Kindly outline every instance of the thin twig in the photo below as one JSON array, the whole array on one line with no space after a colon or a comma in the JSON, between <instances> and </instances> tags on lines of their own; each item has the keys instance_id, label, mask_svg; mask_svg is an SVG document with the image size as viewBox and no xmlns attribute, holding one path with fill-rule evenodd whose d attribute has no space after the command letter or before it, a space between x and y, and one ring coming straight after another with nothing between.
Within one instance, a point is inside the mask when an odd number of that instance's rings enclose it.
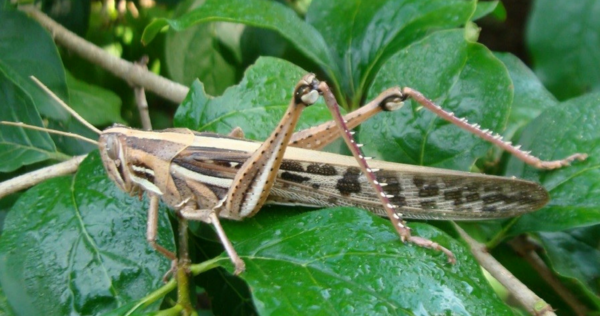
<instances>
[{"instance_id":1,"label":"thin twig","mask_svg":"<svg viewBox=\"0 0 600 316\"><path fill-rule=\"evenodd\" d=\"M148 131L152 130L151 120L150 119L147 101L144 88L140 86L134 85L134 92L136 103L140 117L143 129ZM135 63L138 67L140 67L145 70L147 70L148 57L144 55L141 60Z\"/></svg>"},{"instance_id":2,"label":"thin twig","mask_svg":"<svg viewBox=\"0 0 600 316\"><path fill-rule=\"evenodd\" d=\"M191 302L190 294L190 279L189 277L190 271L189 246L188 220L180 216L179 216L178 220L179 250L179 256L177 264L177 269L175 273L175 276L177 280L177 289L178 293L177 300L177 304L183 306L183 315L187 316L192 314L194 309Z\"/></svg>"},{"instance_id":3,"label":"thin twig","mask_svg":"<svg viewBox=\"0 0 600 316\"><path fill-rule=\"evenodd\" d=\"M81 162L86 156L76 156L69 160L22 175L0 183L0 199L8 195L30 187L48 179L64 175L70 174L75 172Z\"/></svg>"},{"instance_id":4,"label":"thin twig","mask_svg":"<svg viewBox=\"0 0 600 316\"><path fill-rule=\"evenodd\" d=\"M24 6L19 9L27 13L49 31L57 43L74 52L83 58L106 69L115 75L129 82L134 84L176 103L181 103L190 89L182 85L143 69L131 63L109 54L100 48L88 42L65 28L34 7L32 6Z\"/></svg>"},{"instance_id":5,"label":"thin twig","mask_svg":"<svg viewBox=\"0 0 600 316\"><path fill-rule=\"evenodd\" d=\"M453 224L463 239L467 242L470 247L471 251L478 262L483 267L507 289L519 303L524 308L532 315L541 316L547 316L556 315L553 311L552 307L529 289L494 258L488 252L486 247L472 238L458 225Z\"/></svg>"},{"instance_id":6,"label":"thin twig","mask_svg":"<svg viewBox=\"0 0 600 316\"><path fill-rule=\"evenodd\" d=\"M176 288L177 284L176 279L174 278L168 282L158 289L149 294L138 302L133 308L124 315L132 315L137 312L149 306L155 302L161 299L170 292ZM210 259L198 264L190 265L188 269L193 276L197 276L201 273L217 267L221 266L221 262L226 262L230 260L225 257L218 257L216 258ZM180 309L184 308L178 305Z\"/></svg>"},{"instance_id":7,"label":"thin twig","mask_svg":"<svg viewBox=\"0 0 600 316\"><path fill-rule=\"evenodd\" d=\"M513 249L529 263L540 275L571 308L577 316L583 316L588 315L588 310L558 279L551 271L545 263L535 251L538 247L529 239L525 235L512 239L509 243Z\"/></svg>"}]
</instances>

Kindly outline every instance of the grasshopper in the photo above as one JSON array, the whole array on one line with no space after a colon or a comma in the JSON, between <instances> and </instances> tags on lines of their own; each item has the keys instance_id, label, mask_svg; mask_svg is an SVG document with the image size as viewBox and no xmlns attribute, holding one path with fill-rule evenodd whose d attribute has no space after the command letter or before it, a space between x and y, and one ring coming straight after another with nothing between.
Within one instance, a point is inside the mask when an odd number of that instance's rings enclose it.
<instances>
[{"instance_id":1,"label":"grasshopper","mask_svg":"<svg viewBox=\"0 0 600 316\"><path fill-rule=\"evenodd\" d=\"M242 220L256 214L264 204L300 205L316 207L355 206L389 218L403 241L444 252L451 263L455 262L454 254L441 245L411 234L403 219L481 220L515 216L538 209L548 202L548 193L538 184L522 180L371 160L363 155L358 144L353 139L351 129L381 111L393 111L399 109L407 98L412 98L441 117L503 148L529 164L542 169L553 169L568 165L572 160L585 160L586 154L575 154L558 161L541 161L486 130L448 113L413 89L390 88L363 107L342 117L338 109L338 104L326 83L318 81L312 73L301 78L294 90L293 97L285 114L272 134L263 143L243 139L243 133L237 128L228 136L177 128L158 131L142 131L116 125L101 132L98 144L102 160L108 175L120 189L132 195L145 193L151 198L148 213L147 239L152 247L175 262L176 255L156 242L158 206L160 198L184 219L204 221L213 225L234 265L236 273L241 273L245 267L220 224L220 218ZM294 128L303 109L315 103L321 94L335 120L293 134ZM342 136L354 157L316 151Z\"/></svg>"}]
</instances>

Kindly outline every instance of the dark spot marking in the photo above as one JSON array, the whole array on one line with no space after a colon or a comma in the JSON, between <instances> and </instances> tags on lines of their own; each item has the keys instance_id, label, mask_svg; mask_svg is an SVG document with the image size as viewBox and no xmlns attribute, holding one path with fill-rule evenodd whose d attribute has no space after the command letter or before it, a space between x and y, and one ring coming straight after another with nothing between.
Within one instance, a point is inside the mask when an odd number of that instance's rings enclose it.
<instances>
[{"instance_id":1,"label":"dark spot marking","mask_svg":"<svg viewBox=\"0 0 600 316\"><path fill-rule=\"evenodd\" d=\"M539 202L540 201L534 197L536 196L529 194L531 193L523 192L518 192L518 193L515 198L514 196L513 202L518 202L518 203L523 205L530 204L535 204Z\"/></svg>"},{"instance_id":2,"label":"dark spot marking","mask_svg":"<svg viewBox=\"0 0 600 316\"><path fill-rule=\"evenodd\" d=\"M342 178L337 181L336 188L342 195L346 196L352 193L359 193L361 190L360 182L358 180L360 173L360 169L355 167L351 167L347 169Z\"/></svg>"},{"instance_id":3,"label":"dark spot marking","mask_svg":"<svg viewBox=\"0 0 600 316\"><path fill-rule=\"evenodd\" d=\"M497 208L494 206L486 206L484 207L483 207L482 211L485 212L497 212Z\"/></svg>"},{"instance_id":4,"label":"dark spot marking","mask_svg":"<svg viewBox=\"0 0 600 316\"><path fill-rule=\"evenodd\" d=\"M436 208L436 201L421 201L420 204L423 209L432 209Z\"/></svg>"},{"instance_id":5,"label":"dark spot marking","mask_svg":"<svg viewBox=\"0 0 600 316\"><path fill-rule=\"evenodd\" d=\"M485 196L481 199L483 200L484 204L492 204L498 202L505 202L509 203L511 198L503 194L494 194L492 195Z\"/></svg>"},{"instance_id":6,"label":"dark spot marking","mask_svg":"<svg viewBox=\"0 0 600 316\"><path fill-rule=\"evenodd\" d=\"M280 166L280 169L285 170L292 171L303 172L305 171L301 163L293 161L283 161Z\"/></svg>"},{"instance_id":7,"label":"dark spot marking","mask_svg":"<svg viewBox=\"0 0 600 316\"><path fill-rule=\"evenodd\" d=\"M484 192L501 192L502 190L502 188L500 186L496 185L487 185L483 187Z\"/></svg>"},{"instance_id":8,"label":"dark spot marking","mask_svg":"<svg viewBox=\"0 0 600 316\"><path fill-rule=\"evenodd\" d=\"M473 192L477 192L479 190L479 186L475 184L468 184L464 186L464 190Z\"/></svg>"},{"instance_id":9,"label":"dark spot marking","mask_svg":"<svg viewBox=\"0 0 600 316\"><path fill-rule=\"evenodd\" d=\"M425 181L423 178L418 177L414 177L413 179L413 183L416 187L420 188L424 185Z\"/></svg>"},{"instance_id":10,"label":"dark spot marking","mask_svg":"<svg viewBox=\"0 0 600 316\"><path fill-rule=\"evenodd\" d=\"M281 174L281 179L291 181L291 182L302 183L305 181L307 181L311 179L308 177L306 177L286 171Z\"/></svg>"},{"instance_id":11,"label":"dark spot marking","mask_svg":"<svg viewBox=\"0 0 600 316\"><path fill-rule=\"evenodd\" d=\"M462 197L463 193L464 192L460 189L457 190L444 192L444 199L447 201L454 201L453 204L455 206L459 206L465 203Z\"/></svg>"},{"instance_id":12,"label":"dark spot marking","mask_svg":"<svg viewBox=\"0 0 600 316\"><path fill-rule=\"evenodd\" d=\"M320 165L318 164L312 164L307 166L306 172L313 174L328 176L338 175L336 170L333 166L325 164Z\"/></svg>"},{"instance_id":13,"label":"dark spot marking","mask_svg":"<svg viewBox=\"0 0 600 316\"><path fill-rule=\"evenodd\" d=\"M339 200L335 197L332 196L328 198L327 202L333 205L336 205L338 201Z\"/></svg>"},{"instance_id":14,"label":"dark spot marking","mask_svg":"<svg viewBox=\"0 0 600 316\"><path fill-rule=\"evenodd\" d=\"M315 183L311 185L313 189L314 188L316 190L318 190L320 187L320 185Z\"/></svg>"},{"instance_id":15,"label":"dark spot marking","mask_svg":"<svg viewBox=\"0 0 600 316\"><path fill-rule=\"evenodd\" d=\"M467 202L473 202L480 201L481 199L479 194L477 193L468 193L470 194L466 194L465 197Z\"/></svg>"},{"instance_id":16,"label":"dark spot marking","mask_svg":"<svg viewBox=\"0 0 600 316\"><path fill-rule=\"evenodd\" d=\"M397 206L406 206L407 204L406 199L404 196L400 195L394 195L394 197L390 198L389 199L390 203Z\"/></svg>"},{"instance_id":17,"label":"dark spot marking","mask_svg":"<svg viewBox=\"0 0 600 316\"><path fill-rule=\"evenodd\" d=\"M432 185L426 184L419 190L418 196L421 197L432 197L439 196L439 187L435 184L430 184Z\"/></svg>"},{"instance_id":18,"label":"dark spot marking","mask_svg":"<svg viewBox=\"0 0 600 316\"><path fill-rule=\"evenodd\" d=\"M439 191L439 187L434 179L433 181L428 181L422 178L418 177L414 177L413 180L414 185L419 188L418 196L421 197L433 197L438 196L440 195Z\"/></svg>"},{"instance_id":19,"label":"dark spot marking","mask_svg":"<svg viewBox=\"0 0 600 316\"><path fill-rule=\"evenodd\" d=\"M386 174L382 172L378 172L376 180L380 183L384 183L388 185L383 186L382 188L386 193L393 194L397 194L403 191L400 182L397 177L393 176L386 175Z\"/></svg>"},{"instance_id":20,"label":"dark spot marking","mask_svg":"<svg viewBox=\"0 0 600 316\"><path fill-rule=\"evenodd\" d=\"M407 206L406 198L402 194L402 187L398 178L392 175L388 174L384 172L380 172L377 176L377 181L380 183L385 183L388 185L382 186L382 189L386 194L393 195L393 197L389 199L392 204L399 206Z\"/></svg>"},{"instance_id":21,"label":"dark spot marking","mask_svg":"<svg viewBox=\"0 0 600 316\"><path fill-rule=\"evenodd\" d=\"M462 197L462 190L458 189L458 190L444 192L444 199L447 200L454 200L461 199Z\"/></svg>"}]
</instances>

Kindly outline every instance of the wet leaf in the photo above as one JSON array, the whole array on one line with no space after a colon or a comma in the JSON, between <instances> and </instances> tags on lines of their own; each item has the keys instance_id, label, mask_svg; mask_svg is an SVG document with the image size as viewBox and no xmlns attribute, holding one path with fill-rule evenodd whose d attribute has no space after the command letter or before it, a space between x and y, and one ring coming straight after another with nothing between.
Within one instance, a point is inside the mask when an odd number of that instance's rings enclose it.
<instances>
[{"instance_id":1,"label":"wet leaf","mask_svg":"<svg viewBox=\"0 0 600 316\"><path fill-rule=\"evenodd\" d=\"M124 124L125 122L121 116L121 99L113 92L97 86L88 84L75 78L70 74L67 73L67 83L71 97L70 107L92 125L99 126L107 126L116 123Z\"/></svg>"},{"instance_id":2,"label":"wet leaf","mask_svg":"<svg viewBox=\"0 0 600 316\"><path fill-rule=\"evenodd\" d=\"M65 79L65 72L56 47L49 34L37 23L27 17L22 12L11 10L0 10L0 28L4 31L0 32L0 68L12 81L29 94L40 113L44 116L61 121L67 120L69 116L57 103L47 98L47 94L38 87L29 77L34 76L56 94L64 101L68 101L69 97ZM27 40L24 39L22 34L27 34Z\"/></svg>"},{"instance_id":3,"label":"wet leaf","mask_svg":"<svg viewBox=\"0 0 600 316\"><path fill-rule=\"evenodd\" d=\"M535 73L545 85L558 99L562 100L581 95L589 91L598 91L600 87L600 74L597 70L600 66L600 21L596 18L600 13L600 6L596 0L581 0L576 2L560 0L534 1L527 29L526 42L533 59Z\"/></svg>"},{"instance_id":4,"label":"wet leaf","mask_svg":"<svg viewBox=\"0 0 600 316\"><path fill-rule=\"evenodd\" d=\"M226 22L235 22L276 31L296 46L301 52L320 65L330 74L337 73L329 52L327 48L327 44L319 33L311 26L300 19L295 12L279 3L265 0L255 0L251 1L241 0L222 1L216 0L207 0L202 6L176 19L157 19L145 29L142 40L147 43L152 40L161 29L167 25L176 30L182 30L193 25L205 22L221 21ZM264 12L270 12L266 16Z\"/></svg>"},{"instance_id":5,"label":"wet leaf","mask_svg":"<svg viewBox=\"0 0 600 316\"><path fill-rule=\"evenodd\" d=\"M374 99L378 94L391 87L410 87L419 91L447 111L452 112L459 118L467 118L469 122L480 124L482 129L501 131L506 123L512 99L511 81L504 67L487 48L479 44L465 41L462 29L437 32L400 51L385 63L371 86L368 99ZM359 140L365 144L365 153L382 160L462 170L469 170L477 158L485 156L491 145L472 134L462 130L454 125L443 120L428 110L419 110L420 105L410 99L399 111L382 113L361 125Z\"/></svg>"},{"instance_id":6,"label":"wet leaf","mask_svg":"<svg viewBox=\"0 0 600 316\"><path fill-rule=\"evenodd\" d=\"M512 157L507 168L507 175L531 180L541 183L549 191L551 199L548 205L539 211L522 216L509 231L512 236L523 232L540 231L556 231L600 223L600 188L599 184L600 174L599 162L600 152L600 115L600 94L596 93L573 99L559 104L545 111L525 128L520 139L524 149L532 152L532 154L545 160L561 159L575 153L587 153L590 157L584 162L575 162L569 167L551 171L537 170Z\"/></svg>"},{"instance_id":7,"label":"wet leaf","mask_svg":"<svg viewBox=\"0 0 600 316\"><path fill-rule=\"evenodd\" d=\"M221 97L213 98L206 95L200 82L195 82L191 88L191 92L178 109L175 118L175 125L201 131L210 131L222 134L228 134L236 127L241 127L247 138L258 140L266 139L284 114L291 100L295 84L308 72L288 62L279 59L268 57L260 57L255 64L248 69L242 81L237 85L226 90ZM310 127L332 118L322 100L304 110L296 130Z\"/></svg>"},{"instance_id":8,"label":"wet leaf","mask_svg":"<svg viewBox=\"0 0 600 316\"><path fill-rule=\"evenodd\" d=\"M402 244L389 221L362 210L351 208L337 208L294 214L292 210L272 207L266 209L256 217L243 223L233 222L224 223L229 235L246 264L246 272L240 276L248 282L253 295L253 299L260 314L369 314L373 313L394 315L417 314L422 311L432 314L489 315L512 315L511 311L499 300L488 285L479 268L466 249L456 241L428 225L412 224L415 234L431 239L450 248L458 257L457 265L449 265L443 254L411 245Z\"/></svg>"},{"instance_id":9,"label":"wet leaf","mask_svg":"<svg viewBox=\"0 0 600 316\"><path fill-rule=\"evenodd\" d=\"M359 1L343 2L331 1L314 1L307 12L306 20L318 30L326 41L340 73L336 73L336 81L340 82L343 95L352 100L351 107L357 107L364 96L370 83L386 60L400 49L421 38L433 30L460 26L467 22L475 9L476 1L452 0L421 1L417 0L384 0L364 2Z\"/></svg>"},{"instance_id":10,"label":"wet leaf","mask_svg":"<svg viewBox=\"0 0 600 316\"><path fill-rule=\"evenodd\" d=\"M10 172L27 165L49 159L64 159L68 157L58 152L54 143L46 132L34 131L13 126L0 125L0 158L4 163L0 165L0 172ZM1 121L21 122L27 124L38 126L42 125L41 118L28 94L24 91L0 70L0 98L4 104L0 116Z\"/></svg>"},{"instance_id":11,"label":"wet leaf","mask_svg":"<svg viewBox=\"0 0 600 316\"><path fill-rule=\"evenodd\" d=\"M547 232L539 233L540 239L551 261L552 267L558 274L576 280L590 300L595 302L596 308L600 308L600 282L600 270L598 264L600 261L600 246L598 242L600 239L598 225L593 226L582 227L559 232Z\"/></svg>"},{"instance_id":12,"label":"wet leaf","mask_svg":"<svg viewBox=\"0 0 600 316\"><path fill-rule=\"evenodd\" d=\"M508 71L514 87L514 97L508 123L503 135L507 139L512 139L514 135L526 125L538 116L545 110L558 104L558 101L544 87L532 71L521 61L514 55L507 53L494 53L494 56L498 58L506 67Z\"/></svg>"},{"instance_id":13,"label":"wet leaf","mask_svg":"<svg viewBox=\"0 0 600 316\"><path fill-rule=\"evenodd\" d=\"M220 95L228 87L236 83L238 70L236 61L227 59L228 49L235 50L239 53L239 42L244 26L228 23L205 23L192 26L185 30L179 31L170 30L166 35L165 46L166 65L170 76L173 80L188 86L196 79L203 83L209 95ZM205 2L203 1L187 1L176 10L175 15L180 16ZM232 41L233 45L223 45Z\"/></svg>"},{"instance_id":14,"label":"wet leaf","mask_svg":"<svg viewBox=\"0 0 600 316\"><path fill-rule=\"evenodd\" d=\"M100 314L142 297L162 284L162 276L170 267L168 260L150 247L145 238L147 201L141 202L120 191L106 175L96 152L84 161L76 175L53 179L33 188L21 196L6 218L3 234L0 240L0 283L2 288L11 290L5 293L11 307L20 315ZM165 209L161 211L157 242L169 249L174 249L173 234Z\"/></svg>"}]
</instances>

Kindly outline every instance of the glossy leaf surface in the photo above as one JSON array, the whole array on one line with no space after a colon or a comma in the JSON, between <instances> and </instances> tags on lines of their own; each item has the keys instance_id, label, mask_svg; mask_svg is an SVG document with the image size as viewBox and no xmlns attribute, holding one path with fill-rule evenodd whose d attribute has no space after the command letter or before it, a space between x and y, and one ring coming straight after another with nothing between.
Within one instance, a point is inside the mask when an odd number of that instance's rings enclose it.
<instances>
[{"instance_id":1,"label":"glossy leaf surface","mask_svg":"<svg viewBox=\"0 0 600 316\"><path fill-rule=\"evenodd\" d=\"M417 0L381 0L368 2L354 1L347 2L333 1L316 1L310 6L305 19L321 33L328 45L334 60L341 72L337 75L342 85L341 89L346 96L353 99L352 107L363 98L369 83L375 75L385 60L400 49L421 38L430 31L452 27L457 27L467 22L474 11L476 1L462 0L421 1Z\"/></svg>"},{"instance_id":2,"label":"glossy leaf surface","mask_svg":"<svg viewBox=\"0 0 600 316\"><path fill-rule=\"evenodd\" d=\"M395 315L414 314L423 309L430 313L472 315L511 315L510 310L505 307L487 285L478 267L465 249L458 243L431 226L420 224L412 225L416 234L448 246L459 257L459 263L449 266L443 254L401 243L389 221L359 209L347 208L336 208L295 214L288 208L284 209L271 207L257 217L243 223L229 222L225 226L238 251L246 263L247 270L241 277L248 282L258 311L262 314L309 314L318 315L345 314L384 314Z\"/></svg>"},{"instance_id":3,"label":"glossy leaf surface","mask_svg":"<svg viewBox=\"0 0 600 316\"><path fill-rule=\"evenodd\" d=\"M41 114L56 120L63 121L68 118L68 114L57 103L47 100L47 95L31 80L30 76L36 77L64 101L69 99L64 70L57 50L50 36L41 26L19 11L0 10L0 28L4 31L0 32L0 69L7 75L19 86L29 94ZM24 40L22 34L27 34L28 40Z\"/></svg>"},{"instance_id":4,"label":"glossy leaf surface","mask_svg":"<svg viewBox=\"0 0 600 316\"><path fill-rule=\"evenodd\" d=\"M6 295L16 313L22 315L100 314L143 296L161 284L162 275L171 267L169 261L150 247L145 238L147 201L141 202L121 192L106 175L96 152L84 161L76 175L50 180L25 193L14 206L5 221L3 234L0 240L0 283L3 289L10 289ZM158 234L158 242L169 249L174 249L173 235L166 211L162 209Z\"/></svg>"},{"instance_id":5,"label":"glossy leaf surface","mask_svg":"<svg viewBox=\"0 0 600 316\"><path fill-rule=\"evenodd\" d=\"M291 101L295 85L307 72L289 62L264 56L248 69L243 80L237 85L226 90L221 97L214 98L207 96L199 82L194 83L189 94L177 111L175 118L175 125L201 131L210 131L222 134L228 134L236 127L242 128L246 138L258 140L266 139L284 114ZM310 127L326 121L331 117L321 98L318 102L304 110L296 130Z\"/></svg>"},{"instance_id":6,"label":"glossy leaf surface","mask_svg":"<svg viewBox=\"0 0 600 316\"><path fill-rule=\"evenodd\" d=\"M600 74L597 70L600 66L600 20L596 18L600 13L600 3L593 0L582 0L574 2L565 0L547 0L545 1L535 1L532 10L531 19L528 25L527 34L527 45L533 57L534 69L539 78L558 99L563 100L580 95L587 92L600 90Z\"/></svg>"},{"instance_id":7,"label":"glossy leaf surface","mask_svg":"<svg viewBox=\"0 0 600 316\"><path fill-rule=\"evenodd\" d=\"M505 68L484 46L466 41L463 30L454 30L437 32L402 50L388 60L383 66L370 89L368 100L373 99L387 88L396 86L416 89L447 111L452 112L459 118L465 118L480 125L482 129L500 131L505 126L512 101L511 81ZM490 144L438 117L428 110L417 110L421 106L412 100L405 102L405 107L393 112L383 113L363 124L358 139L365 144L365 153L382 160L462 170L469 170L477 158L484 156Z\"/></svg>"},{"instance_id":8,"label":"glossy leaf surface","mask_svg":"<svg viewBox=\"0 0 600 316\"><path fill-rule=\"evenodd\" d=\"M65 156L58 153L54 143L47 133L23 129L19 127L0 125L0 158L4 163L0 165L0 172L7 172L13 171L23 166L48 159L55 159L64 158ZM4 121L19 122L36 126L40 126L42 122L41 118L32 101L28 94L12 81L9 76L0 71L0 98L4 100L5 104L0 112L0 120Z\"/></svg>"},{"instance_id":9,"label":"glossy leaf surface","mask_svg":"<svg viewBox=\"0 0 600 316\"><path fill-rule=\"evenodd\" d=\"M511 228L510 233L515 234L531 231L555 231L600 223L600 191L599 186L600 172L598 156L600 158L600 115L600 94L591 94L564 102L546 111L529 125L523 132L520 142L526 150L531 150L533 154L547 160L563 158L577 152L589 154L588 160L581 162L574 162L570 167L552 171L542 171L527 167L523 163L512 158L509 163L506 174L541 182L551 195L551 200L547 206L541 210L524 216Z\"/></svg>"},{"instance_id":10,"label":"glossy leaf surface","mask_svg":"<svg viewBox=\"0 0 600 316\"><path fill-rule=\"evenodd\" d=\"M600 270L598 264L600 261L600 251L598 244L600 230L597 225L556 232L545 232L539 234L541 240L552 263L552 267L562 276L571 278L581 285L583 291L591 301L595 302L596 308L600 307L600 299L598 296L600 292L600 287L597 281L600 277Z\"/></svg>"}]
</instances>

